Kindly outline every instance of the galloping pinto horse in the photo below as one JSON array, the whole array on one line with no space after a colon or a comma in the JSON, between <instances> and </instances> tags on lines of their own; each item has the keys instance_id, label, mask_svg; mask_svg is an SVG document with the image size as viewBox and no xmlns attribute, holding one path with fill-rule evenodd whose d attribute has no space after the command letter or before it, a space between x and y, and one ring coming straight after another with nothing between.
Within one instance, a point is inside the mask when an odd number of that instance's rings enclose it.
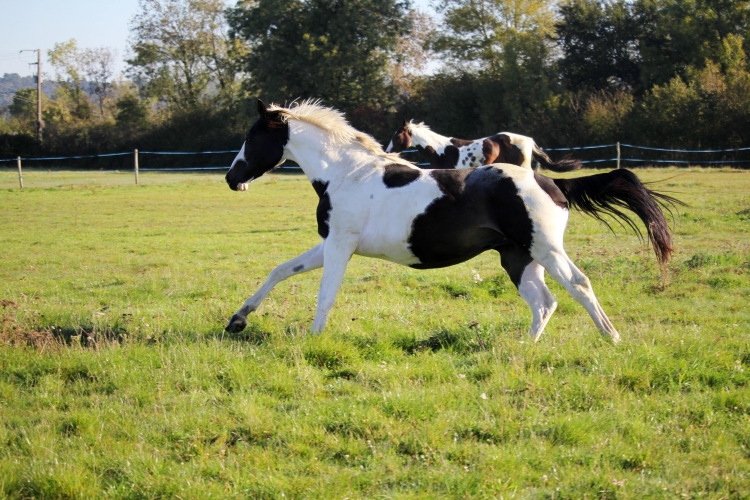
<instances>
[{"instance_id":1,"label":"galloping pinto horse","mask_svg":"<svg viewBox=\"0 0 750 500\"><path fill-rule=\"evenodd\" d=\"M247 315L256 309L276 284L293 275L324 267L312 332L322 331L343 279L347 265L353 254L383 259L419 269L439 268L461 263L487 250L499 251L501 264L534 314L529 334L536 342L558 304L544 282L545 269L586 309L603 336L617 343L619 335L595 297L589 279L575 266L562 247L570 206L599 218L605 212L619 217L637 231L637 225L618 209L632 209L644 223L658 260L666 263L672 251L670 231L658 203L677 201L647 189L630 170L619 170L567 180L551 179L515 165L501 164L466 169L422 170L392 154L386 154L373 138L352 128L339 112L308 100L290 108L267 106L258 100L259 118L253 125L225 178L231 190L245 191L249 183L288 159L298 163L318 193L317 223L322 242L301 255L276 267L258 291L233 315L225 329L235 333L247 327Z\"/></svg>"},{"instance_id":2,"label":"galloping pinto horse","mask_svg":"<svg viewBox=\"0 0 750 500\"><path fill-rule=\"evenodd\" d=\"M436 133L423 123L418 124L404 120L403 124L394 134L385 152L399 153L413 146L430 162L432 169L473 168L495 163L507 163L531 169L531 159L536 159L543 167L556 172L563 172L575 170L581 167L580 161L573 159L563 159L557 162L552 161L548 155L542 151L532 138L508 132L501 132L489 137L473 140L465 140L446 137Z\"/></svg>"}]
</instances>

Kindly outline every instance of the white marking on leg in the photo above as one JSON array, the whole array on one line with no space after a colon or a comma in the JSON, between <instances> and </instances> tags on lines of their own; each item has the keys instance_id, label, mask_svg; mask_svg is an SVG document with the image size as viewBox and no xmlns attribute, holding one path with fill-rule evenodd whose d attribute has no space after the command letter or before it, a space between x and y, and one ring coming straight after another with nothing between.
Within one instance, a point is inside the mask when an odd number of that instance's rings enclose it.
<instances>
[{"instance_id":1,"label":"white marking on leg","mask_svg":"<svg viewBox=\"0 0 750 500\"><path fill-rule=\"evenodd\" d=\"M267 295L278 283L294 275L317 269L323 266L323 251L325 242L323 242L297 257L281 264L271 271L266 280L256 293L246 300L243 306L237 311L236 315L243 317L256 310Z\"/></svg>"},{"instance_id":2,"label":"white marking on leg","mask_svg":"<svg viewBox=\"0 0 750 500\"><path fill-rule=\"evenodd\" d=\"M546 254L536 255L532 247L532 256L543 265L553 278L565 288L577 302L584 306L602 335L616 343L620 341L620 336L599 304L589 280L572 262L562 249L553 250Z\"/></svg>"},{"instance_id":3,"label":"white marking on leg","mask_svg":"<svg viewBox=\"0 0 750 500\"><path fill-rule=\"evenodd\" d=\"M535 261L526 266L522 274L518 289L520 295L527 302L531 309L533 315L532 324L529 331L529 335L534 342L538 341L546 326L557 306L557 302L549 290L544 280L544 268Z\"/></svg>"},{"instance_id":4,"label":"white marking on leg","mask_svg":"<svg viewBox=\"0 0 750 500\"><path fill-rule=\"evenodd\" d=\"M349 261L357 246L357 239L352 237L341 239L329 234L324 250L324 269L319 291L316 315L311 329L312 333L317 334L321 332L325 326L329 312L333 306L342 282Z\"/></svg>"}]
</instances>

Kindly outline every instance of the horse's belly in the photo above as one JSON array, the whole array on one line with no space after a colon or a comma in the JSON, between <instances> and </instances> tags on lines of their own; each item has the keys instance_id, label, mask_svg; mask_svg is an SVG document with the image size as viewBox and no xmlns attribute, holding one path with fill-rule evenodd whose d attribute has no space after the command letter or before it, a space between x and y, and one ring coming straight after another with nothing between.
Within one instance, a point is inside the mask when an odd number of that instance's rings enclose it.
<instances>
[{"instance_id":1,"label":"horse's belly","mask_svg":"<svg viewBox=\"0 0 750 500\"><path fill-rule=\"evenodd\" d=\"M409 243L414 219L425 212L428 206L436 199L442 196L441 192L432 180L418 180L403 187L375 190L369 218L361 234L355 254L364 256L378 258L405 265L412 265L420 262L411 250Z\"/></svg>"},{"instance_id":2,"label":"horse's belly","mask_svg":"<svg viewBox=\"0 0 750 500\"><path fill-rule=\"evenodd\" d=\"M419 249L418 263L410 265L415 268L424 269L447 267L466 261L488 250L495 249L510 242L507 238L495 229L476 227L463 230L456 228L445 227L443 231L427 234L418 230L412 236L412 243L417 243L413 240L419 239ZM424 250L429 247L429 251Z\"/></svg>"},{"instance_id":3,"label":"horse's belly","mask_svg":"<svg viewBox=\"0 0 750 500\"><path fill-rule=\"evenodd\" d=\"M355 253L358 255L380 259L404 265L409 266L419 263L419 259L416 258L406 246L400 246L396 245L390 246L371 244L359 245Z\"/></svg>"},{"instance_id":4,"label":"horse's belly","mask_svg":"<svg viewBox=\"0 0 750 500\"><path fill-rule=\"evenodd\" d=\"M369 227L362 233L356 252L359 255L382 259L405 265L411 265L419 261L409 248L408 240L411 228L411 220L392 219L383 223Z\"/></svg>"}]
</instances>

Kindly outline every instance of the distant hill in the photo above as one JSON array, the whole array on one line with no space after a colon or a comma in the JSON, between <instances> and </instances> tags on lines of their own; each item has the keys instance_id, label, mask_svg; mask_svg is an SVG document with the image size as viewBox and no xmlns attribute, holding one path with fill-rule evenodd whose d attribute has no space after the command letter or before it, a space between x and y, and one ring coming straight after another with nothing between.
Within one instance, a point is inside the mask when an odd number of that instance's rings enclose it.
<instances>
[{"instance_id":1,"label":"distant hill","mask_svg":"<svg viewBox=\"0 0 750 500\"><path fill-rule=\"evenodd\" d=\"M22 77L15 73L5 73L0 80L0 106L4 106L12 103L13 94L19 89L36 87L36 79L32 76L28 76ZM42 81L42 93L48 97L52 97L57 87L55 83L47 81Z\"/></svg>"}]
</instances>

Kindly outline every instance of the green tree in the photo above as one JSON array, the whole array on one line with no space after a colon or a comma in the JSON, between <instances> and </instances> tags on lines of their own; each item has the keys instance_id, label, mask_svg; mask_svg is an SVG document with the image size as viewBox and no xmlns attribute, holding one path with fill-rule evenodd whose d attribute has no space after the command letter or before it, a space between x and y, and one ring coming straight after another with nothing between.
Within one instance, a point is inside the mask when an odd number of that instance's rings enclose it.
<instances>
[{"instance_id":1,"label":"green tree","mask_svg":"<svg viewBox=\"0 0 750 500\"><path fill-rule=\"evenodd\" d=\"M144 102L136 94L127 94L116 101L116 121L118 125L129 128L139 128L146 125L148 117L148 110Z\"/></svg>"},{"instance_id":2,"label":"green tree","mask_svg":"<svg viewBox=\"0 0 750 500\"><path fill-rule=\"evenodd\" d=\"M413 91L414 82L425 73L432 58L432 55L428 47L428 41L435 29L435 22L431 14L418 10L411 10L408 15L411 29L398 38L388 70L389 79L395 87L401 99L406 99Z\"/></svg>"},{"instance_id":3,"label":"green tree","mask_svg":"<svg viewBox=\"0 0 750 500\"><path fill-rule=\"evenodd\" d=\"M431 43L432 49L441 54L450 65L461 70L481 70L497 75L505 65L523 65L527 59L537 59L540 52L546 57L547 37L552 36L554 25L554 11L550 3L542 0L442 0L436 7L443 16L443 22Z\"/></svg>"},{"instance_id":4,"label":"green tree","mask_svg":"<svg viewBox=\"0 0 750 500\"><path fill-rule=\"evenodd\" d=\"M749 50L748 28L750 24L750 0L637 0L634 5L637 23L641 26L642 33L639 40L639 48L642 60L641 67L641 76L644 88L650 88L654 85L666 85L676 75L685 79L689 68L702 68L707 61L718 61L722 52L724 40L731 35L739 37L743 42L745 53Z\"/></svg>"},{"instance_id":5,"label":"green tree","mask_svg":"<svg viewBox=\"0 0 750 500\"><path fill-rule=\"evenodd\" d=\"M575 90L615 90L632 89L638 86L640 77L638 42L641 31L630 2L619 0L612 2L602 2L598 0L574 0L560 6L560 19L555 25L557 45L563 54L557 65L568 88Z\"/></svg>"},{"instance_id":6,"label":"green tree","mask_svg":"<svg viewBox=\"0 0 750 500\"><path fill-rule=\"evenodd\" d=\"M471 121L476 134L489 134L505 128L528 134L535 123L539 121L556 86L551 57L551 36L553 32L555 13L550 2L539 0L442 0L437 9L443 16L442 23L431 39L430 47L441 56L448 70L444 78L432 79L439 89L460 88L463 84L471 87L460 93L465 101L474 95L473 102L464 102L463 114L477 113ZM425 86L426 98L432 100L438 95ZM443 106L451 106L452 98L449 94L443 96Z\"/></svg>"},{"instance_id":7,"label":"green tree","mask_svg":"<svg viewBox=\"0 0 750 500\"><path fill-rule=\"evenodd\" d=\"M86 79L89 92L96 96L98 103L101 117L104 118L106 101L111 97L112 89L112 85L111 80L114 73L113 63L117 53L111 49L104 47L92 49L84 49L80 54L80 62Z\"/></svg>"},{"instance_id":8,"label":"green tree","mask_svg":"<svg viewBox=\"0 0 750 500\"><path fill-rule=\"evenodd\" d=\"M658 144L698 147L741 147L750 143L750 72L747 67L747 61L738 36L730 35L724 41L718 55L719 62L708 60L703 62L700 68L692 66L687 68L685 77L674 76L666 85L657 85L645 96L638 117L642 119L641 130L643 140Z\"/></svg>"},{"instance_id":9,"label":"green tree","mask_svg":"<svg viewBox=\"0 0 750 500\"><path fill-rule=\"evenodd\" d=\"M12 103L8 106L8 110L11 116L19 120L24 121L35 120L37 109L37 90L34 88L23 88L25 89L20 89L13 94Z\"/></svg>"},{"instance_id":10,"label":"green tree","mask_svg":"<svg viewBox=\"0 0 750 500\"><path fill-rule=\"evenodd\" d=\"M52 49L48 51L48 60L55 69L58 86L56 93L58 103L65 106L73 117L80 120L86 120L92 117L91 104L85 89L86 83L81 54L75 39L71 39L66 42L55 43Z\"/></svg>"},{"instance_id":11,"label":"green tree","mask_svg":"<svg viewBox=\"0 0 750 500\"><path fill-rule=\"evenodd\" d=\"M224 15L225 5L222 0L140 0L140 11L131 21L131 46L135 56L129 60L131 75L144 86L147 94L180 110L194 110L199 104L219 102L231 107L235 99L238 88L238 75L235 61L242 56L244 49L242 44L228 38L226 20Z\"/></svg>"},{"instance_id":12,"label":"green tree","mask_svg":"<svg viewBox=\"0 0 750 500\"><path fill-rule=\"evenodd\" d=\"M105 118L105 106L111 95L111 80L114 73L113 67L116 51L105 47L80 49L75 39L71 39L66 42L55 44L52 50L48 51L49 62L56 69L58 88L58 100L72 106L71 113L78 118L86 119L91 117L89 94L96 96L100 113L100 118Z\"/></svg>"},{"instance_id":13,"label":"green tree","mask_svg":"<svg viewBox=\"0 0 750 500\"><path fill-rule=\"evenodd\" d=\"M395 0L259 0L239 2L237 7L229 11L229 22L234 37L247 41L250 49L243 62L243 67L252 76L248 82L250 92L270 100L287 101L292 99L309 97L322 98L328 104L347 111L363 106L380 107L390 105L394 92L387 78L387 69L400 35L409 30L408 2Z\"/></svg>"}]
</instances>

